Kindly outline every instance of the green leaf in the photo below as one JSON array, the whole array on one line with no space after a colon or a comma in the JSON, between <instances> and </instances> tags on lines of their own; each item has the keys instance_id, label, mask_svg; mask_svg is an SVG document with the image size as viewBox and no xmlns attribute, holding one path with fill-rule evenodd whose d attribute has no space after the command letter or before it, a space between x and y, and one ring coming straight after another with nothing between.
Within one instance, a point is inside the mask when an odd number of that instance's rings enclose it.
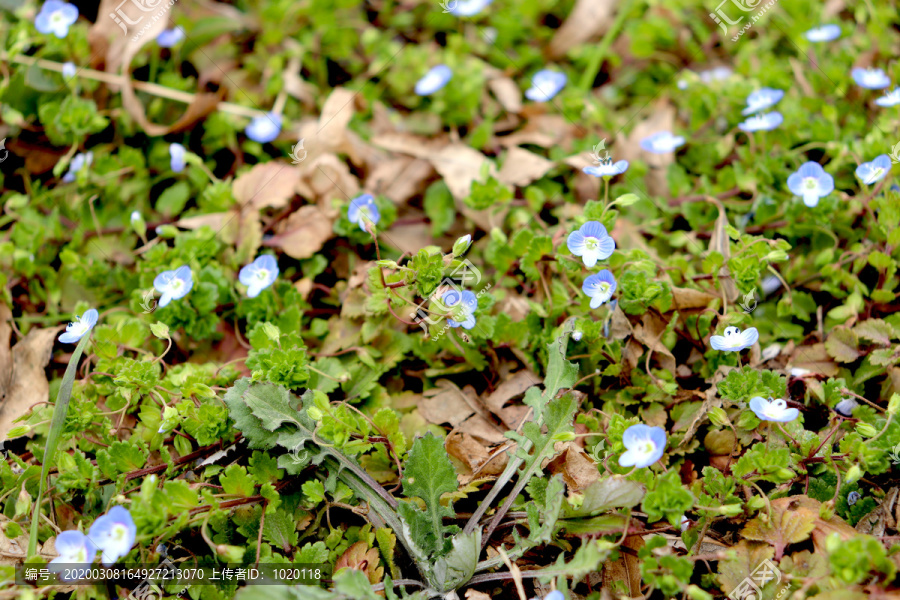
<instances>
[{"instance_id":1,"label":"green leaf","mask_svg":"<svg viewBox=\"0 0 900 600\"><path fill-rule=\"evenodd\" d=\"M278 510L273 513L266 515L263 527L263 535L266 540L279 547L286 553L290 552L292 547L297 544L299 537L293 518L290 514L282 510Z\"/></svg>"},{"instance_id":2,"label":"green leaf","mask_svg":"<svg viewBox=\"0 0 900 600\"><path fill-rule=\"evenodd\" d=\"M413 502L401 503L399 507L401 515L410 527L413 543L428 555L436 553L442 554L448 550L445 535L451 529L443 527L442 517L453 517L455 513L450 506L442 506L440 500L442 494L454 492L459 487L455 471L441 439L428 432L425 436L416 439L409 453L407 464L403 474L403 494L408 497L420 497L424 502L426 507L424 513Z\"/></svg>"},{"instance_id":3,"label":"green leaf","mask_svg":"<svg viewBox=\"0 0 900 600\"><path fill-rule=\"evenodd\" d=\"M246 497L255 496L255 482L242 465L232 464L225 469L219 480L225 494L234 494Z\"/></svg>"},{"instance_id":4,"label":"green leaf","mask_svg":"<svg viewBox=\"0 0 900 600\"><path fill-rule=\"evenodd\" d=\"M453 537L451 550L447 555L436 559L429 573L429 579L439 592L450 592L470 580L474 574L481 548L481 532L477 531L471 534L459 534Z\"/></svg>"},{"instance_id":5,"label":"green leaf","mask_svg":"<svg viewBox=\"0 0 900 600\"><path fill-rule=\"evenodd\" d=\"M888 323L881 319L870 319L857 324L853 330L858 336L875 343L887 346L890 345L891 339L898 337L896 330Z\"/></svg>"},{"instance_id":6,"label":"green leaf","mask_svg":"<svg viewBox=\"0 0 900 600\"><path fill-rule=\"evenodd\" d=\"M638 482L626 479L618 474L609 477L595 481L584 490L584 498L582 504L577 508L572 508L567 504L564 509L564 514L567 518L572 517L586 517L596 515L614 508L628 508L638 505L645 494L644 487Z\"/></svg>"},{"instance_id":7,"label":"green leaf","mask_svg":"<svg viewBox=\"0 0 900 600\"><path fill-rule=\"evenodd\" d=\"M859 342L857 333L850 329L845 327L836 327L830 333L825 342L825 348L829 355L839 362L847 363L852 362L858 359L860 355L859 348Z\"/></svg>"}]
</instances>

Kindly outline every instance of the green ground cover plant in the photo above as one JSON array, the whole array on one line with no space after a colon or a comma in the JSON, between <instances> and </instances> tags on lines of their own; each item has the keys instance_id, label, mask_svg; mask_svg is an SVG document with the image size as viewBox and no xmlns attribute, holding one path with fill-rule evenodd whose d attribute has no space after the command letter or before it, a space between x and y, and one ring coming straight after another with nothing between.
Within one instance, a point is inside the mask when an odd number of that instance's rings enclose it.
<instances>
[{"instance_id":1,"label":"green ground cover plant","mask_svg":"<svg viewBox=\"0 0 900 600\"><path fill-rule=\"evenodd\" d=\"M299 0L137 0L88 2L0 0L0 562L0 598L160 598L286 600L515 598L519 600L889 598L898 593L900 412L900 191L891 172L900 159L897 6L874 2L582 0Z\"/></svg>"}]
</instances>

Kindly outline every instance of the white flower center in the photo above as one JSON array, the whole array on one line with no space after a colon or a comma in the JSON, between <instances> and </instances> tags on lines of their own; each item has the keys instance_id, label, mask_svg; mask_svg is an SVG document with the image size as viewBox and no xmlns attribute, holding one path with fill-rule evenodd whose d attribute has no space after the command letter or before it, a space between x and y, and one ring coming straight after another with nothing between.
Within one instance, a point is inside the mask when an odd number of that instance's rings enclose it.
<instances>
[{"instance_id":1,"label":"white flower center","mask_svg":"<svg viewBox=\"0 0 900 600\"><path fill-rule=\"evenodd\" d=\"M879 178L880 178L884 171L884 169L879 167L875 167L871 172L869 176L870 181L871 180L875 180Z\"/></svg>"},{"instance_id":2,"label":"white flower center","mask_svg":"<svg viewBox=\"0 0 900 600\"><path fill-rule=\"evenodd\" d=\"M638 452L645 455L650 455L654 452L655 448L655 444L650 440L646 440L641 444L637 448Z\"/></svg>"},{"instance_id":3,"label":"white flower center","mask_svg":"<svg viewBox=\"0 0 900 600\"><path fill-rule=\"evenodd\" d=\"M818 186L818 183L816 179L810 177L805 179L803 184L806 189L812 191L816 190Z\"/></svg>"},{"instance_id":4,"label":"white flower center","mask_svg":"<svg viewBox=\"0 0 900 600\"><path fill-rule=\"evenodd\" d=\"M269 276L269 271L266 269L259 269L256 274L256 278L261 282L263 282L267 280Z\"/></svg>"},{"instance_id":5,"label":"white flower center","mask_svg":"<svg viewBox=\"0 0 900 600\"><path fill-rule=\"evenodd\" d=\"M597 249L599 245L599 240L594 237L585 237L585 246L587 250L593 251Z\"/></svg>"},{"instance_id":6,"label":"white flower center","mask_svg":"<svg viewBox=\"0 0 900 600\"><path fill-rule=\"evenodd\" d=\"M178 279L174 279L169 285L170 289L172 292L176 292L181 289L181 288L183 284L182 280Z\"/></svg>"},{"instance_id":7,"label":"white flower center","mask_svg":"<svg viewBox=\"0 0 900 600\"><path fill-rule=\"evenodd\" d=\"M53 25L57 25L64 24L65 20L64 16L61 12L58 11L51 13L50 20Z\"/></svg>"},{"instance_id":8,"label":"white flower center","mask_svg":"<svg viewBox=\"0 0 900 600\"><path fill-rule=\"evenodd\" d=\"M111 532L110 537L117 541L122 541L127 534L127 529L123 524L118 524L113 527Z\"/></svg>"},{"instance_id":9,"label":"white flower center","mask_svg":"<svg viewBox=\"0 0 900 600\"><path fill-rule=\"evenodd\" d=\"M604 296L608 294L611 285L607 282L601 282L596 286L600 296Z\"/></svg>"}]
</instances>

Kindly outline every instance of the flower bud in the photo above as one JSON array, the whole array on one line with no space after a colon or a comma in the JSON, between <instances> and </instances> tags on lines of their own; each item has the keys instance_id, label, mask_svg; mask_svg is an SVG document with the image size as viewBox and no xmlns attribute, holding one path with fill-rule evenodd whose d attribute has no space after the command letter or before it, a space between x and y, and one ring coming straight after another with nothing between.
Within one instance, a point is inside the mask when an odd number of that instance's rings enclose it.
<instances>
[{"instance_id":1,"label":"flower bud","mask_svg":"<svg viewBox=\"0 0 900 600\"><path fill-rule=\"evenodd\" d=\"M307 409L307 415L312 419L316 421L321 420L323 416L323 412L319 408L315 407L311 407Z\"/></svg>"},{"instance_id":2,"label":"flower bud","mask_svg":"<svg viewBox=\"0 0 900 600\"><path fill-rule=\"evenodd\" d=\"M268 322L264 322L262 326L264 332L268 338L274 342L279 342L281 335L281 333L278 327Z\"/></svg>"},{"instance_id":3,"label":"flower bud","mask_svg":"<svg viewBox=\"0 0 900 600\"><path fill-rule=\"evenodd\" d=\"M10 439L23 436L27 434L32 430L31 426L27 424L23 424L12 428L8 431L7 436Z\"/></svg>"},{"instance_id":4,"label":"flower bud","mask_svg":"<svg viewBox=\"0 0 900 600\"><path fill-rule=\"evenodd\" d=\"M693 600L713 600L713 595L706 591L701 588L695 584L690 584L685 590L687 597Z\"/></svg>"},{"instance_id":5,"label":"flower bud","mask_svg":"<svg viewBox=\"0 0 900 600\"><path fill-rule=\"evenodd\" d=\"M747 503L747 505L751 510L756 511L760 510L766 506L765 500L762 498L757 496L753 496Z\"/></svg>"},{"instance_id":6,"label":"flower bud","mask_svg":"<svg viewBox=\"0 0 900 600\"><path fill-rule=\"evenodd\" d=\"M900 394L895 393L890 398L887 410L888 414L895 415L900 409Z\"/></svg>"},{"instance_id":7,"label":"flower bud","mask_svg":"<svg viewBox=\"0 0 900 600\"><path fill-rule=\"evenodd\" d=\"M583 332L579 330L575 330L572 334L571 336L573 340L577 342L581 340L583 336Z\"/></svg>"},{"instance_id":8,"label":"flower bud","mask_svg":"<svg viewBox=\"0 0 900 600\"><path fill-rule=\"evenodd\" d=\"M467 235L461 237L453 244L452 253L455 256L460 256L466 252L471 244L472 240L471 235L467 234Z\"/></svg>"},{"instance_id":9,"label":"flower bud","mask_svg":"<svg viewBox=\"0 0 900 600\"><path fill-rule=\"evenodd\" d=\"M793 479L797 476L793 471L787 468L782 467L777 470L772 474L780 480L784 481L788 481Z\"/></svg>"},{"instance_id":10,"label":"flower bud","mask_svg":"<svg viewBox=\"0 0 900 600\"><path fill-rule=\"evenodd\" d=\"M743 513L743 507L739 504L728 504L722 506L718 508L718 512L723 515L730 517L734 517Z\"/></svg>"},{"instance_id":11,"label":"flower bud","mask_svg":"<svg viewBox=\"0 0 900 600\"><path fill-rule=\"evenodd\" d=\"M721 427L725 427L729 425L730 421L725 410L720 407L713 407L709 409L708 415L709 419L713 424Z\"/></svg>"},{"instance_id":12,"label":"flower bud","mask_svg":"<svg viewBox=\"0 0 900 600\"><path fill-rule=\"evenodd\" d=\"M869 438L873 437L877 435L877 431L875 427L868 423L860 422L856 424L856 432L863 437Z\"/></svg>"},{"instance_id":13,"label":"flower bud","mask_svg":"<svg viewBox=\"0 0 900 600\"><path fill-rule=\"evenodd\" d=\"M216 545L216 553L223 558L225 563L239 563L242 561L245 550L246 549L242 547L223 544Z\"/></svg>"},{"instance_id":14,"label":"flower bud","mask_svg":"<svg viewBox=\"0 0 900 600\"><path fill-rule=\"evenodd\" d=\"M864 473L861 468L857 465L853 465L848 470L846 476L845 484L852 484L861 479Z\"/></svg>"},{"instance_id":15,"label":"flower bud","mask_svg":"<svg viewBox=\"0 0 900 600\"><path fill-rule=\"evenodd\" d=\"M130 221L131 225L134 230L142 239L146 238L146 223L143 218L139 211L133 211L130 217Z\"/></svg>"},{"instance_id":16,"label":"flower bud","mask_svg":"<svg viewBox=\"0 0 900 600\"><path fill-rule=\"evenodd\" d=\"M821 519L826 521L831 519L835 514L834 502L830 500L821 505L819 511L819 516Z\"/></svg>"}]
</instances>

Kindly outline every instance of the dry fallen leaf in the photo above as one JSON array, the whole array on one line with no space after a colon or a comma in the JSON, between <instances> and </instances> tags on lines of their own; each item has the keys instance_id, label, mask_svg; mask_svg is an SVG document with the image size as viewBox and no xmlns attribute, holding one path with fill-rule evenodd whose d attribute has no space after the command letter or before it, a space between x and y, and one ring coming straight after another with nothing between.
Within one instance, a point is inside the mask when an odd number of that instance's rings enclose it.
<instances>
[{"instance_id":1,"label":"dry fallen leaf","mask_svg":"<svg viewBox=\"0 0 900 600\"><path fill-rule=\"evenodd\" d=\"M597 464L586 455L582 449L572 442L566 442L564 451L547 465L547 472L553 474L560 473L569 489L573 491L580 492L599 479L600 475Z\"/></svg>"},{"instance_id":2,"label":"dry fallen leaf","mask_svg":"<svg viewBox=\"0 0 900 600\"><path fill-rule=\"evenodd\" d=\"M652 154L644 151L640 146L641 140L655 133L662 131L673 131L675 113L675 109L667 99L662 98L651 108L650 117L638 123L627 137L620 134L616 139L617 159L631 162L641 159L645 161L650 167L646 177L647 190L650 196L668 196L667 174L668 166L674 162L674 153L658 154Z\"/></svg>"},{"instance_id":3,"label":"dry fallen leaf","mask_svg":"<svg viewBox=\"0 0 900 600\"><path fill-rule=\"evenodd\" d=\"M7 395L13 374L13 363L12 354L10 348L10 339L12 332L12 328L9 321L12 317L11 309L4 304L0 304L0 406L2 406L2 402Z\"/></svg>"},{"instance_id":4,"label":"dry fallen leaf","mask_svg":"<svg viewBox=\"0 0 900 600\"><path fill-rule=\"evenodd\" d=\"M540 378L530 370L526 369L515 372L498 386L488 397L484 399L484 404L494 413L499 415L501 410L509 400L523 393L529 388L540 383Z\"/></svg>"},{"instance_id":5,"label":"dry fallen leaf","mask_svg":"<svg viewBox=\"0 0 900 600\"><path fill-rule=\"evenodd\" d=\"M488 164L488 174L496 176L496 170L493 163L480 152L464 144L458 143L444 147L436 154L427 157L434 167L443 178L452 195L459 201L469 195L473 181L481 180L481 173L483 165Z\"/></svg>"},{"instance_id":6,"label":"dry fallen leaf","mask_svg":"<svg viewBox=\"0 0 900 600\"><path fill-rule=\"evenodd\" d=\"M266 207L282 208L288 205L296 192L296 188L301 178L301 172L294 166L281 160L275 160L256 165L235 179L232 185L232 194L241 207L245 205L257 210Z\"/></svg>"},{"instance_id":7,"label":"dry fallen leaf","mask_svg":"<svg viewBox=\"0 0 900 600\"><path fill-rule=\"evenodd\" d=\"M641 563L636 554L645 544L643 538L638 535L631 535L626 537L622 545L635 551L628 553L623 552L619 554L619 559L613 562L607 562L604 566L602 573L603 579L603 588L614 591L618 582L624 582L627 586L629 598L641 597L641 576L640 569Z\"/></svg>"},{"instance_id":8,"label":"dry fallen leaf","mask_svg":"<svg viewBox=\"0 0 900 600\"><path fill-rule=\"evenodd\" d=\"M682 288L674 287L671 289L673 296L673 310L679 310L702 309L707 307L716 297L706 292L689 288Z\"/></svg>"},{"instance_id":9,"label":"dry fallen leaf","mask_svg":"<svg viewBox=\"0 0 900 600\"><path fill-rule=\"evenodd\" d=\"M510 148L506 156L504 163L497 176L498 180L508 185L523 187L543 177L550 169L554 167L554 163L538 155L515 146Z\"/></svg>"},{"instance_id":10,"label":"dry fallen leaf","mask_svg":"<svg viewBox=\"0 0 900 600\"><path fill-rule=\"evenodd\" d=\"M469 473L461 473L464 479L463 484L468 483L476 472L480 476L499 475L505 467L508 460L507 452L497 452L496 448L490 448L467 433L456 431L447 436L445 446L449 454L458 460L469 469Z\"/></svg>"},{"instance_id":11,"label":"dry fallen leaf","mask_svg":"<svg viewBox=\"0 0 900 600\"><path fill-rule=\"evenodd\" d=\"M466 600L492 600L489 595L471 588L466 591L465 596Z\"/></svg>"},{"instance_id":12,"label":"dry fallen leaf","mask_svg":"<svg viewBox=\"0 0 900 600\"><path fill-rule=\"evenodd\" d=\"M503 108L510 113L519 113L522 109L522 94L520 88L511 78L504 76L498 76L488 80L488 86Z\"/></svg>"},{"instance_id":13,"label":"dry fallen leaf","mask_svg":"<svg viewBox=\"0 0 900 600\"><path fill-rule=\"evenodd\" d=\"M264 242L264 245L279 248L291 257L298 259L309 258L321 249L326 241L333 236L333 221L325 215L319 207L314 205L304 205L285 220L280 223L276 235Z\"/></svg>"},{"instance_id":14,"label":"dry fallen leaf","mask_svg":"<svg viewBox=\"0 0 900 600\"><path fill-rule=\"evenodd\" d=\"M559 58L563 56L571 49L605 32L609 27L612 21L613 14L620 0L578 0L573 9L563 24L556 32L550 44L549 51L550 57Z\"/></svg>"},{"instance_id":15,"label":"dry fallen leaf","mask_svg":"<svg viewBox=\"0 0 900 600\"><path fill-rule=\"evenodd\" d=\"M60 328L33 329L11 349L13 370L6 398L0 406L0 438L4 438L13 425L13 421L28 412L33 404L49 401L49 384L44 371L50 359L54 342Z\"/></svg>"}]
</instances>

